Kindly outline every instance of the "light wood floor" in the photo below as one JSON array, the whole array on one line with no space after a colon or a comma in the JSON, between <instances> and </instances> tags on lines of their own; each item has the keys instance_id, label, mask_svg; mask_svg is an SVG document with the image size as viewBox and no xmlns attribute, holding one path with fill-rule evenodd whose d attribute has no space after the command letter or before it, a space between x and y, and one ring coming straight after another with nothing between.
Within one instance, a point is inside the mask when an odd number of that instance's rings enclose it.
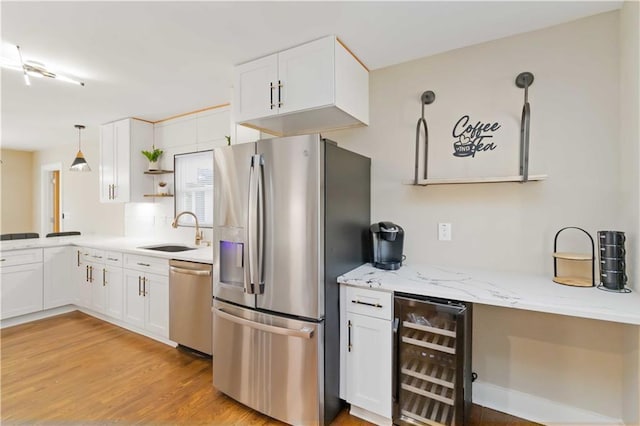
<instances>
[{"instance_id":1,"label":"light wood floor","mask_svg":"<svg viewBox=\"0 0 640 426\"><path fill-rule=\"evenodd\" d=\"M211 386L211 361L170 347L76 311L71 313L4 329L1 333L1 378L0 417L3 425L32 424L66 425L107 424L192 425L205 424L228 425L278 425L283 424L235 402ZM471 424L528 424L518 419L479 407L474 406ZM333 425L368 425L368 423L351 416L345 410L334 420Z\"/></svg>"}]
</instances>

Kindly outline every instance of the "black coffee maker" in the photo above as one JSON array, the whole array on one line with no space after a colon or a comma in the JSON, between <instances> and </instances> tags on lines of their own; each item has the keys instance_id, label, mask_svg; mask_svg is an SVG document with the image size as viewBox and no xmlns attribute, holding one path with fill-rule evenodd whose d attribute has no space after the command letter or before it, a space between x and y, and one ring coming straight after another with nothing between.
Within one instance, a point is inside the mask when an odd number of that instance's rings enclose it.
<instances>
[{"instance_id":1,"label":"black coffee maker","mask_svg":"<svg viewBox=\"0 0 640 426\"><path fill-rule=\"evenodd\" d=\"M370 228L372 236L373 266L380 269L391 270L398 270L402 265L403 257L403 248L404 232L401 226L385 221L372 224Z\"/></svg>"}]
</instances>

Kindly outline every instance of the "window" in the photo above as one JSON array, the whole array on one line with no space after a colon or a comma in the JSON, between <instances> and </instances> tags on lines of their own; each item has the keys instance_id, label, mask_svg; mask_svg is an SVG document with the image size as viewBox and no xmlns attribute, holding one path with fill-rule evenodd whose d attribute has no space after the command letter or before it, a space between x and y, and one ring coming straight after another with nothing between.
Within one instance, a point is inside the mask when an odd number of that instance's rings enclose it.
<instances>
[{"instance_id":1,"label":"window","mask_svg":"<svg viewBox=\"0 0 640 426\"><path fill-rule=\"evenodd\" d=\"M185 211L190 211L197 216L200 227L212 227L213 223L213 150L175 155L174 162L175 215ZM190 215L182 215L178 221L178 226L195 226L194 218Z\"/></svg>"}]
</instances>

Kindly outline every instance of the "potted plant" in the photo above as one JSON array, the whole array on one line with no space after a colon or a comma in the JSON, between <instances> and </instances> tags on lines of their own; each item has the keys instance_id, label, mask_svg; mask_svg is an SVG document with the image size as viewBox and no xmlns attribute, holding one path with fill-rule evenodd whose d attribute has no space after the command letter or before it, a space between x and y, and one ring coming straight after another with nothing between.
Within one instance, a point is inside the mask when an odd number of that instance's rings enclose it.
<instances>
[{"instance_id":1,"label":"potted plant","mask_svg":"<svg viewBox=\"0 0 640 426\"><path fill-rule=\"evenodd\" d=\"M163 153L163 150L153 147L152 151L143 150L142 153L148 160L149 161L149 165L148 170L151 171L155 170L159 170L158 163L159 158L160 158Z\"/></svg>"}]
</instances>

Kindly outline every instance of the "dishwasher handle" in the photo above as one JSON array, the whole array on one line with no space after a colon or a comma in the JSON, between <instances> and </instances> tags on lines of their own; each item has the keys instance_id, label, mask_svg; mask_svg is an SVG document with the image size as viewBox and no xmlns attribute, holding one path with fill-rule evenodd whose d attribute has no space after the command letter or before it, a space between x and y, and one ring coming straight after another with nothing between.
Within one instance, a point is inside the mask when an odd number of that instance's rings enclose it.
<instances>
[{"instance_id":1,"label":"dishwasher handle","mask_svg":"<svg viewBox=\"0 0 640 426\"><path fill-rule=\"evenodd\" d=\"M171 266L170 269L171 272L197 276L210 276L212 271L208 270L198 270L182 268Z\"/></svg>"}]
</instances>

